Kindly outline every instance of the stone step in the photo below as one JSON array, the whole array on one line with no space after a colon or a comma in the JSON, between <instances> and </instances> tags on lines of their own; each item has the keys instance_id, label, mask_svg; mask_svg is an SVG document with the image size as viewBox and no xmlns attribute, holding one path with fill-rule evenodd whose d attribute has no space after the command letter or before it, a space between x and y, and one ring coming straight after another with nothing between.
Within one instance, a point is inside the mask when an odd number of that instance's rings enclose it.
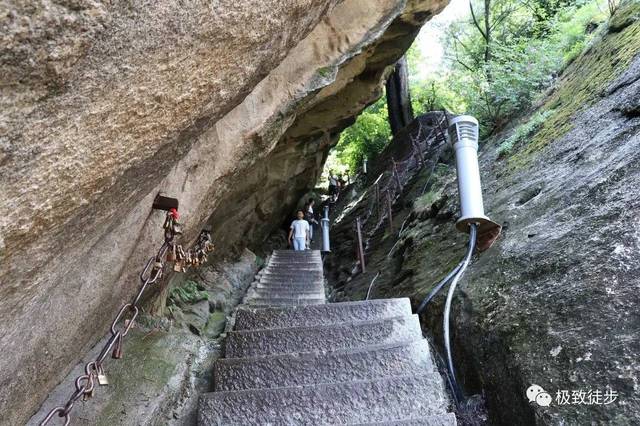
<instances>
[{"instance_id":1,"label":"stone step","mask_svg":"<svg viewBox=\"0 0 640 426\"><path fill-rule=\"evenodd\" d=\"M324 291L314 291L310 292L294 291L288 291L264 289L257 290L253 289L246 294L250 297L253 297L270 299L274 298L297 299L316 299L325 297Z\"/></svg>"},{"instance_id":2,"label":"stone step","mask_svg":"<svg viewBox=\"0 0 640 426\"><path fill-rule=\"evenodd\" d=\"M312 255L294 255L290 256L286 255L276 255L269 258L269 262L277 261L284 262L282 261L303 262L311 262L322 263L321 257Z\"/></svg>"},{"instance_id":3,"label":"stone step","mask_svg":"<svg viewBox=\"0 0 640 426\"><path fill-rule=\"evenodd\" d=\"M393 419L411 417L420 418L445 414L446 400L443 392L438 389L430 378L411 375L367 381L358 381L345 383L253 390L208 393L200 397L198 411L198 425L292 425L297 424L316 425L366 423L387 421Z\"/></svg>"},{"instance_id":4,"label":"stone step","mask_svg":"<svg viewBox=\"0 0 640 426\"><path fill-rule=\"evenodd\" d=\"M276 297L266 298L257 297L248 299L248 304L252 306L259 307L288 307L292 306L313 305L326 304L326 298L301 299L283 298L274 298Z\"/></svg>"},{"instance_id":5,"label":"stone step","mask_svg":"<svg viewBox=\"0 0 640 426\"><path fill-rule=\"evenodd\" d=\"M354 426L426 426L457 426L457 421L454 413L447 413L434 416L430 416L421 418L413 418L398 420L391 420L382 422L370 423L361 423Z\"/></svg>"},{"instance_id":6,"label":"stone step","mask_svg":"<svg viewBox=\"0 0 640 426\"><path fill-rule=\"evenodd\" d=\"M271 292L282 293L288 293L304 295L307 294L321 294L324 296L325 292L323 287L319 286L309 286L293 285L289 286L273 285L266 285L260 284L259 283L260 287L250 287L249 291L253 291L259 293Z\"/></svg>"},{"instance_id":7,"label":"stone step","mask_svg":"<svg viewBox=\"0 0 640 426\"><path fill-rule=\"evenodd\" d=\"M308 306L300 306L285 308L256 309L249 307L239 307L236 312L235 330L284 328L298 326L305 327L338 324L353 321L368 321L394 317L411 315L411 306L408 298L400 298L398 299L378 299L366 301L347 302Z\"/></svg>"},{"instance_id":8,"label":"stone step","mask_svg":"<svg viewBox=\"0 0 640 426\"><path fill-rule=\"evenodd\" d=\"M241 358L227 358L217 360L214 367L215 391L223 391L297 386L325 383L335 383L359 380L368 380L392 376L398 376L412 372L418 375L436 374L431 359L428 343L423 339L413 341L383 345L374 345L366 347L328 352L324 351L316 352Z\"/></svg>"},{"instance_id":9,"label":"stone step","mask_svg":"<svg viewBox=\"0 0 640 426\"><path fill-rule=\"evenodd\" d=\"M257 294L264 295L267 293L280 294L285 297L287 294L304 296L313 295L317 295L321 297L325 297L325 289L322 287L308 287L304 288L299 286L294 288L285 286L283 287L277 286L272 287L250 287L249 291Z\"/></svg>"},{"instance_id":10,"label":"stone step","mask_svg":"<svg viewBox=\"0 0 640 426\"><path fill-rule=\"evenodd\" d=\"M318 279L322 279L325 277L316 269L302 269L298 270L291 270L287 271L277 270L269 270L264 272L260 277L266 277L291 278L306 277Z\"/></svg>"},{"instance_id":11,"label":"stone step","mask_svg":"<svg viewBox=\"0 0 640 426\"><path fill-rule=\"evenodd\" d=\"M284 261L284 260L289 261L310 261L322 263L322 257L317 255L311 254L304 254L282 255L278 254L270 257L269 260L270 262L275 260Z\"/></svg>"},{"instance_id":12,"label":"stone step","mask_svg":"<svg viewBox=\"0 0 640 426\"><path fill-rule=\"evenodd\" d=\"M274 272L288 273L309 272L317 272L322 271L322 266L311 264L303 263L297 264L292 264L288 262L282 264L269 264L265 269L265 273Z\"/></svg>"},{"instance_id":13,"label":"stone step","mask_svg":"<svg viewBox=\"0 0 640 426\"><path fill-rule=\"evenodd\" d=\"M310 285L323 286L325 281L321 280L313 280L299 279L289 280L267 279L261 279L257 282L264 284L274 284L297 285L302 285L300 286Z\"/></svg>"},{"instance_id":14,"label":"stone step","mask_svg":"<svg viewBox=\"0 0 640 426\"><path fill-rule=\"evenodd\" d=\"M316 271L322 271L322 264L318 262L296 262L286 261L272 261L263 269L267 271L280 270L284 271L300 269L312 269Z\"/></svg>"},{"instance_id":15,"label":"stone step","mask_svg":"<svg viewBox=\"0 0 640 426\"><path fill-rule=\"evenodd\" d=\"M307 250L303 251L285 250L275 250L270 257L284 256L288 256L292 257L299 256L299 257L310 256L321 258L321 252L318 250Z\"/></svg>"},{"instance_id":16,"label":"stone step","mask_svg":"<svg viewBox=\"0 0 640 426\"><path fill-rule=\"evenodd\" d=\"M268 283L256 282L251 285L251 288L260 289L270 289L290 291L324 291L324 287L323 283L313 283L309 284L299 283Z\"/></svg>"},{"instance_id":17,"label":"stone step","mask_svg":"<svg viewBox=\"0 0 640 426\"><path fill-rule=\"evenodd\" d=\"M324 277L321 275L315 275L309 274L305 272L300 272L293 274L264 274L257 278L263 280L279 280L292 281L296 280L313 281L324 281Z\"/></svg>"},{"instance_id":18,"label":"stone step","mask_svg":"<svg viewBox=\"0 0 640 426\"><path fill-rule=\"evenodd\" d=\"M306 327L295 327L275 329L260 329L233 331L228 334L225 340L225 356L229 358L292 353L321 351L329 348L333 350L354 348L379 344L388 344L420 339L422 335L417 315L413 315L373 321L352 321L340 324Z\"/></svg>"},{"instance_id":19,"label":"stone step","mask_svg":"<svg viewBox=\"0 0 640 426\"><path fill-rule=\"evenodd\" d=\"M306 272L300 272L293 274L264 274L256 278L257 280L286 281L294 281L298 280L309 281L324 281L324 275L311 275Z\"/></svg>"},{"instance_id":20,"label":"stone step","mask_svg":"<svg viewBox=\"0 0 640 426\"><path fill-rule=\"evenodd\" d=\"M319 279L324 279L323 273L314 271L304 271L302 272L288 273L284 273L266 272L262 274L259 274L258 278L282 278L287 279L294 278L298 278L302 276L310 278Z\"/></svg>"}]
</instances>

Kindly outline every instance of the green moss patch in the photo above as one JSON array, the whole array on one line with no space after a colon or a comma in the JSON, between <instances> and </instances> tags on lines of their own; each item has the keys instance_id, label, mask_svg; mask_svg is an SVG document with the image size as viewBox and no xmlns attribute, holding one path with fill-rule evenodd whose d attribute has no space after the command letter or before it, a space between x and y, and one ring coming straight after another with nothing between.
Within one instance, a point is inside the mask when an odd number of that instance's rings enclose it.
<instances>
[{"instance_id":1,"label":"green moss patch","mask_svg":"<svg viewBox=\"0 0 640 426\"><path fill-rule=\"evenodd\" d=\"M174 305L193 304L203 300L207 300L209 295L204 289L198 286L198 283L189 280L184 282L182 285L172 288L169 294L169 304Z\"/></svg>"},{"instance_id":2,"label":"green moss patch","mask_svg":"<svg viewBox=\"0 0 640 426\"><path fill-rule=\"evenodd\" d=\"M519 167L529 162L532 154L561 137L573 128L572 118L574 114L597 101L603 94L608 84L626 70L632 60L640 51L640 1L628 1L622 4L610 22L609 30L598 37L590 47L567 68L558 83L558 89L547 99L541 111L554 111L533 137L526 148L512 157L509 163L511 167Z\"/></svg>"}]
</instances>

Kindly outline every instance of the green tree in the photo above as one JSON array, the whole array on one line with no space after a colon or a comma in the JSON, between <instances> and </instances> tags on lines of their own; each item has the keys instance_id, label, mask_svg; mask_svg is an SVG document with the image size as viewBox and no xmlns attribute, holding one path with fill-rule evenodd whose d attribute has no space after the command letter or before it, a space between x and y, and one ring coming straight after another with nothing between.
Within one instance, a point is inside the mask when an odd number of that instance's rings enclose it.
<instances>
[{"instance_id":1,"label":"green tree","mask_svg":"<svg viewBox=\"0 0 640 426\"><path fill-rule=\"evenodd\" d=\"M338 160L349 167L350 170L357 170L361 165L364 157L373 158L381 152L390 140L391 136L385 96L383 97L363 111L354 124L341 133L339 142L336 146L337 156Z\"/></svg>"}]
</instances>

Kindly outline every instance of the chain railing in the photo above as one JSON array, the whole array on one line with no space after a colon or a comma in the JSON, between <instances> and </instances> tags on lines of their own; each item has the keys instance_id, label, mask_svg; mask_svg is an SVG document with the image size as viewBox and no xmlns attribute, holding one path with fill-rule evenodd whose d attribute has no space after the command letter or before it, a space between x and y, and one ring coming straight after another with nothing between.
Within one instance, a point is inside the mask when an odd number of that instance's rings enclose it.
<instances>
[{"instance_id":1,"label":"chain railing","mask_svg":"<svg viewBox=\"0 0 640 426\"><path fill-rule=\"evenodd\" d=\"M157 282L162 276L166 261L175 261L174 270L184 272L187 266L196 266L206 262L206 255L214 249L209 231L203 230L192 248L186 251L176 243L176 237L182 234L181 226L178 222L177 209L173 208L168 211L163 225L164 231L164 241L157 253L146 262L139 277L142 284L138 292L132 301L123 305L111 324L110 331L111 335L96 358L85 365L84 372L74 380L75 389L64 405L53 408L41 422L40 426L47 425L56 416L63 419L66 426L70 424L70 414L76 402L81 398L86 401L93 396L96 385L108 385L108 380L104 368L104 364L109 353L113 359L120 359L123 355L123 339L131 329L141 310L140 301L147 288Z\"/></svg>"}]
</instances>

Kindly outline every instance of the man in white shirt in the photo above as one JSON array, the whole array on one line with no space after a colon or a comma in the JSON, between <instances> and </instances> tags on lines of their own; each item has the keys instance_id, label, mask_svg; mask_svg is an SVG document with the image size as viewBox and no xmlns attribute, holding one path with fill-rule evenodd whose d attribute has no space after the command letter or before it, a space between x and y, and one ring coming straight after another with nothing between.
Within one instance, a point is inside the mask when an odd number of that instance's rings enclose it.
<instances>
[{"instance_id":1,"label":"man in white shirt","mask_svg":"<svg viewBox=\"0 0 640 426\"><path fill-rule=\"evenodd\" d=\"M293 221L290 227L290 233L289 231L288 241L290 245L293 243L293 249L297 251L305 250L307 246L307 242L309 239L309 224L304 218L304 213L302 210L298 210L297 215L297 220Z\"/></svg>"}]
</instances>

